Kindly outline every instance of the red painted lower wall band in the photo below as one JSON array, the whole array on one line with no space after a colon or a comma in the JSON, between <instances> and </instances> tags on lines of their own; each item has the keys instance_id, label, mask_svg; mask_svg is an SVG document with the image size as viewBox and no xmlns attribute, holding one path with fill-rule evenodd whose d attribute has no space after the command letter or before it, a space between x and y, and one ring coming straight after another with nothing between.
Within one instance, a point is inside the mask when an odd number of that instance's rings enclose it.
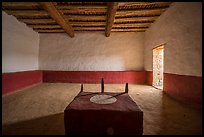
<instances>
[{"instance_id":1,"label":"red painted lower wall band","mask_svg":"<svg viewBox=\"0 0 204 137\"><path fill-rule=\"evenodd\" d=\"M133 84L145 84L152 85L153 74L152 71L143 71L139 72L133 71L43 71L38 70L34 71L29 71L10 73L2 73L2 94L4 95L27 87L35 84L44 82L48 82L55 83L53 82L76 83L93 83L91 84L101 83L101 78L104 78L104 84L122 84L126 83ZM163 90L168 94L177 99L194 104L202 104L202 77L192 76L180 75L174 74L164 73L164 81Z\"/></svg>"},{"instance_id":2,"label":"red painted lower wall band","mask_svg":"<svg viewBox=\"0 0 204 137\"><path fill-rule=\"evenodd\" d=\"M151 71L146 71L146 83L147 85L151 85L152 87L153 77L153 72Z\"/></svg>"},{"instance_id":3,"label":"red painted lower wall band","mask_svg":"<svg viewBox=\"0 0 204 137\"><path fill-rule=\"evenodd\" d=\"M197 104L201 105L202 103L202 77L195 76L179 75L174 74L164 73L164 92L165 92L173 97L185 102L187 102L191 104Z\"/></svg>"},{"instance_id":4,"label":"red painted lower wall band","mask_svg":"<svg viewBox=\"0 0 204 137\"><path fill-rule=\"evenodd\" d=\"M42 71L36 70L32 71L25 71L21 72L7 73L3 73L2 76L2 94L4 95L15 91L18 90L25 88L34 84L41 83L42 83Z\"/></svg>"},{"instance_id":5,"label":"red painted lower wall band","mask_svg":"<svg viewBox=\"0 0 204 137\"><path fill-rule=\"evenodd\" d=\"M109 84L121 84L125 83L136 84L145 84L146 78L146 72L144 71L139 72L133 71L43 71L43 82L58 82L77 83L91 83L95 84L97 83L101 83L101 78L104 78L104 83Z\"/></svg>"}]
</instances>

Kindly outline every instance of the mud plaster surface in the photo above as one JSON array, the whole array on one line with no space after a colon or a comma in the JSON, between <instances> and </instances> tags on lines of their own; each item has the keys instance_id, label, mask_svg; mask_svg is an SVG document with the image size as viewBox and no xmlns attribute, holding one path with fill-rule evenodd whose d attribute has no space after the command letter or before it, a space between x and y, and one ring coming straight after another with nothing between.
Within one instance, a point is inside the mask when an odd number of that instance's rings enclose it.
<instances>
[{"instance_id":1,"label":"mud plaster surface","mask_svg":"<svg viewBox=\"0 0 204 137\"><path fill-rule=\"evenodd\" d=\"M202 4L198 2L176 2L159 17L159 19L154 22L151 26L145 33L144 48L145 46L144 53L144 66L145 70L152 71L152 49L159 45L164 44L164 73L170 73L182 75L202 76Z\"/></svg>"},{"instance_id":2,"label":"mud plaster surface","mask_svg":"<svg viewBox=\"0 0 204 137\"><path fill-rule=\"evenodd\" d=\"M40 34L40 38L39 61L39 69L44 70L57 70L64 71L62 70L77 71L112 71L116 70L119 71L134 70L139 71L143 70L143 41L144 33L126 32L128 33L112 33L110 38L105 37L103 33L91 32L84 33L76 33L76 36L73 38L68 37L67 34Z\"/></svg>"},{"instance_id":3,"label":"mud plaster surface","mask_svg":"<svg viewBox=\"0 0 204 137\"><path fill-rule=\"evenodd\" d=\"M2 72L6 73L7 72L16 72L20 71L37 70L38 68L38 64L39 44L39 34L22 22L19 22L14 16L10 15L9 15L3 11L2 12Z\"/></svg>"},{"instance_id":4,"label":"mud plaster surface","mask_svg":"<svg viewBox=\"0 0 204 137\"><path fill-rule=\"evenodd\" d=\"M64 117L63 112L65 108L74 98L78 94L80 90L80 84L54 83L44 83L30 88L7 95L2 97L2 124L3 134L41 134L45 135L49 134L64 134ZM202 134L202 111L198 110L176 101L165 94L162 91L146 85L141 85L129 84L129 94L132 99L136 102L144 113L143 124L144 128L143 133L145 135L154 135L161 134L166 135L173 134L180 134L184 135L195 134ZM105 91L115 92L116 91L120 92L124 92L125 84L105 84ZM101 88L101 84L84 84L84 91L89 92L100 92Z\"/></svg>"}]
</instances>

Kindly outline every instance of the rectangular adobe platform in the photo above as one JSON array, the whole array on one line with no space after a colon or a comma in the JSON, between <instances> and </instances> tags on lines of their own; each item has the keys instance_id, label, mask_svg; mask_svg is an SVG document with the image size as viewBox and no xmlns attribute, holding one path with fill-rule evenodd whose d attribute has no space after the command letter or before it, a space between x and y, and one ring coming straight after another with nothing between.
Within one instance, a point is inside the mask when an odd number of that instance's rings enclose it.
<instances>
[{"instance_id":1,"label":"rectangular adobe platform","mask_svg":"<svg viewBox=\"0 0 204 137\"><path fill-rule=\"evenodd\" d=\"M143 135L143 113L134 101L130 97L127 93L120 93L106 92L102 93L98 92L80 92L74 99L66 108L64 111L65 134L70 135L106 135L110 134L117 135ZM111 104L97 104L90 101L90 98L96 95L104 94L113 96L118 100Z\"/></svg>"}]
</instances>

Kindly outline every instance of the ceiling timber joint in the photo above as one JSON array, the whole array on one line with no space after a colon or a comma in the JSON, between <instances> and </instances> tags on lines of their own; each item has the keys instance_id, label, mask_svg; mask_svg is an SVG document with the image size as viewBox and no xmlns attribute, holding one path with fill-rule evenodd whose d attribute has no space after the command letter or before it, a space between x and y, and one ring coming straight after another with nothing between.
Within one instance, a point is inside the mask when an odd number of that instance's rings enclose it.
<instances>
[{"instance_id":1,"label":"ceiling timber joint","mask_svg":"<svg viewBox=\"0 0 204 137\"><path fill-rule=\"evenodd\" d=\"M105 33L106 37L109 37L110 35L111 30L113 25L116 13L118 6L118 2L108 2L108 6L107 15L106 24Z\"/></svg>"},{"instance_id":2,"label":"ceiling timber joint","mask_svg":"<svg viewBox=\"0 0 204 137\"><path fill-rule=\"evenodd\" d=\"M74 37L74 30L71 25L70 25L68 21L65 21L58 11L55 7L52 2L39 2L42 6L55 21L61 26L70 37Z\"/></svg>"}]
</instances>

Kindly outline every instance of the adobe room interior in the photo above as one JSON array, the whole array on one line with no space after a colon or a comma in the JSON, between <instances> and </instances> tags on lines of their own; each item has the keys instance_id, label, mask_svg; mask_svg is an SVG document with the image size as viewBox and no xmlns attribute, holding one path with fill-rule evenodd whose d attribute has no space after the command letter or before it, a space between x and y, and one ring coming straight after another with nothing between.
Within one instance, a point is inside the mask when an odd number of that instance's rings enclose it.
<instances>
[{"instance_id":1,"label":"adobe room interior","mask_svg":"<svg viewBox=\"0 0 204 137\"><path fill-rule=\"evenodd\" d=\"M202 2L2 2L2 131L2 135L202 135Z\"/></svg>"}]
</instances>

